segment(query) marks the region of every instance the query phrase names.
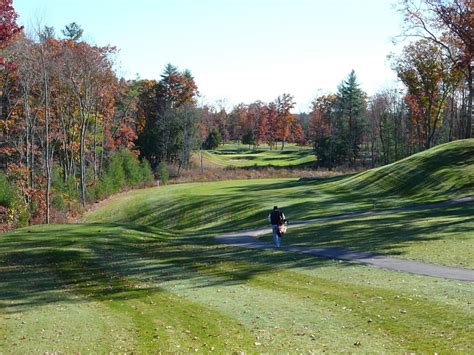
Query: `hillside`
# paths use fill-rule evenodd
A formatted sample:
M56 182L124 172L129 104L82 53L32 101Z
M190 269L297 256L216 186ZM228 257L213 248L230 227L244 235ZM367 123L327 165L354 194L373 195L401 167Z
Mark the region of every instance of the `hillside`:
M329 215L376 209L388 209L438 201L474 194L474 139L446 144L415 155L395 163L354 175L318 180L279 179L231 181L174 185L147 190L133 192L120 199L112 199L107 205L107 209L100 209L86 216L84 221L93 222L111 222L144 224L160 227L190 230L206 230L218 232L236 228L242 229L258 226L264 223L268 211L274 204L283 207L292 220L304 220Z
M33 226L0 236L0 352L11 353L79 352L90 353L116 352L229 353L235 352L266 353L309 352L388 353L417 352L472 353L473 284L395 272L281 251L240 249L216 243L214 236L218 233L265 225L269 209L275 204L281 205L292 220L351 212L404 206L472 194L472 153L474 140L449 144L390 165L355 175L315 181L288 179L233 181L176 185L134 191L111 199L85 217L83 224ZM292 231L294 243L322 246L338 245L389 253L398 257L415 258L421 255L429 261L456 265L467 260L472 249L472 204L468 206L376 216L358 221L350 220L315 225ZM423 172L414 169L419 161Z
M414 155L389 165L367 171L341 181L340 186L373 194L395 194L415 200L435 199L440 200L474 194L474 139L457 141L437 146L428 150Z

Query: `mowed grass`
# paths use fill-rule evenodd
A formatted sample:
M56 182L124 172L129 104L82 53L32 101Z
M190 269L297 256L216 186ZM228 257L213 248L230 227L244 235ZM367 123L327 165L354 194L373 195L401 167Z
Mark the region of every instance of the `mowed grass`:
M409 259L450 266L474 269L474 202L469 204L446 207L423 211L409 211L396 213L322 222L294 229L290 228L284 239L284 244L323 248L338 248L357 251L369 251L397 258ZM271 243L271 236L267 235L261 239Z
M363 353L370 352L472 352L473 311L472 306L473 284L403 274L282 252L249 250L216 245L211 237L196 237L140 225L83 224L77 225L35 226L4 235L0 247L0 303L0 348L2 353L87 352L238 352L261 353L322 351Z
M176 185L131 192L114 198L86 216L83 224L29 227L0 236L0 353L77 352L172 352L225 353L340 352L363 353L372 352L473 353L474 333L472 296L474 284L406 274L274 250L247 250L217 244L213 237L220 233L265 225L269 209L275 204L283 206L290 220L307 219L337 214L407 206L473 194L472 173L474 139L456 144L457 155L449 144L432 156L430 151L411 158L437 162L424 170L424 179L400 175L416 161L408 159L394 166L352 176L310 181L284 180L232 181L216 183ZM431 261L455 265L455 257L470 259L466 251L472 243L472 204L429 211L404 212L322 224L289 232L290 242L335 246L380 252L401 257L418 259L425 249ZM408 193L412 182L426 193ZM367 174L374 181L364 184L363 174ZM449 165L458 172L450 175Z
M240 168L263 167L282 167L289 168L302 167L312 165L315 161L315 155L311 148L307 147L299 147L295 145L287 145L284 150L276 149L271 150L266 145L255 149L251 149L247 146L243 145L230 144L226 144L215 150L203 152L203 157L208 161L215 165L223 167L236 167Z
M295 179L269 179L188 184L167 186L148 190L136 191L108 202L106 209L99 210L86 217L87 222L112 222L145 224L150 226L190 231L219 232L257 227L265 223L268 212L275 204L282 207L291 221L312 219L320 217L363 211L382 210L404 207L446 200L474 194L474 139L450 143L418 154L391 165L348 176L302 181Z
M447 143L414 155L392 164L358 174L346 180L340 185L349 189L356 189L363 193L368 193L373 195L388 194L422 201L428 199L440 200L474 193L474 138Z

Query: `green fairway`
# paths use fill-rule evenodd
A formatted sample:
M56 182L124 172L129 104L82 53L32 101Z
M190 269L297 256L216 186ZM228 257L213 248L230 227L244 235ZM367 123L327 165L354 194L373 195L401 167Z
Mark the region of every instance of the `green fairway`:
M356 175L311 181L287 179L232 181L175 185L136 191L112 198L84 217L82 224L39 226L25 228L0 236L0 353L103 352L262 353L312 352L385 353L473 353L474 284L395 272L282 251L242 249L218 244L213 237L220 233L267 225L266 217L274 204L281 205L291 221L361 211L369 211L409 206L474 194L474 140L466 140L436 148L391 165ZM443 264L473 268L471 253L474 208L472 203L426 211L398 212L383 215L326 222L290 231L284 242L303 245L339 247Z
M26 228L4 236L0 249L1 290L0 349L5 353L58 352L160 351L169 352L230 352L235 351L258 352L300 351L391 352L411 351L424 352L472 352L472 284L408 275L274 251L243 250L217 245L208 237L197 238L136 225L84 224Z
M259 226L265 222L269 210L275 205L283 207L290 220L306 220L324 216L355 212L388 209L445 200L474 194L474 139L447 144L413 156L394 164L345 177L337 177L320 180L299 181L295 179L268 179L175 185L133 192L122 198L110 200L106 209L99 210L87 216L85 220L89 222L107 222L136 223L168 228L191 231L222 232Z
M230 144L226 144L216 150L210 151L204 151L203 155L205 159L215 165L223 167L238 167L242 168L259 167L284 167L291 168L308 166L315 162L315 156L312 150L307 147L299 147L295 145L287 145L284 150L276 149L271 150L266 146L261 146L255 149L251 149L247 146L243 145Z
M314 247L334 247L348 250L363 251L369 251L398 258L410 259L444 265L474 269L474 258L472 254L474 247L474 203L468 204L423 211L400 212L386 215L330 221L312 224L302 228L292 229L284 238L284 244ZM263 240L270 242L272 236L266 236Z

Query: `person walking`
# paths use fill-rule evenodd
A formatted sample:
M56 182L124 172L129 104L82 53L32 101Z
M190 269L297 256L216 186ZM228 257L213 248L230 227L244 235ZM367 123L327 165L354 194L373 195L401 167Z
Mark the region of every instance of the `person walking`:
M276 206L275 205L271 213L269 214L268 219L272 226L272 232L273 240L275 244L276 248L280 248L281 242L281 236L279 230L279 226L283 224L285 219L285 216L283 212Z

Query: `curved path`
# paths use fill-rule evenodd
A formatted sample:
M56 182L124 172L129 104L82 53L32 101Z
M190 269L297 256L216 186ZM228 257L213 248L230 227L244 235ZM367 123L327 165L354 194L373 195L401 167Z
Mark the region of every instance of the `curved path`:
M410 260L393 258L375 254L370 252L359 252L351 251L335 248L316 248L296 246L282 246L280 250L312 255L319 257L342 260L355 263L366 264L381 268L402 272L456 280L474 282L474 270L444 266ZM474 196L469 196L464 198L406 208L378 211L373 211L320 218L311 220L291 223L291 227L298 227L319 222L377 215L389 214L394 212L424 210L466 203L474 202ZM237 247L257 249L275 249L274 244L262 242L257 239L260 235L271 233L271 228L260 228L258 229L248 230L225 234L215 238L217 241Z

